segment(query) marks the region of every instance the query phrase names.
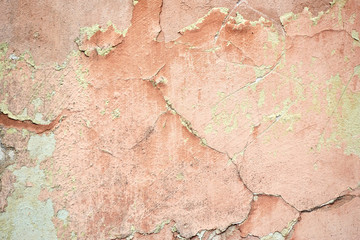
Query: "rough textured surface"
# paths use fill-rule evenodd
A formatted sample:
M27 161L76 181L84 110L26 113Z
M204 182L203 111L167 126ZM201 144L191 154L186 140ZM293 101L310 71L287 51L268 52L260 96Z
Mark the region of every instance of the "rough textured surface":
M280 232L285 229L290 225L292 221L296 221L300 214L294 209L286 204L281 198L269 196L256 196L255 195L251 210L248 217L243 224L241 224L239 228L241 233L241 236L245 237L249 235L253 235L263 237L271 233L276 232Z
M317 1L313 0L283 1L173 1L167 0L109 1L102 3L94 1L43 1L34 3L29 1L1 1L0 18L3 23L0 32L0 239L188 239L196 240L245 239L359 239L360 127L360 2L356 0Z
M352 198L344 199L336 203L331 206L322 208L308 213L302 213L301 220L295 228L291 239L357 239L359 236L359 229L358 224L360 220L360 201L358 197L351 199Z

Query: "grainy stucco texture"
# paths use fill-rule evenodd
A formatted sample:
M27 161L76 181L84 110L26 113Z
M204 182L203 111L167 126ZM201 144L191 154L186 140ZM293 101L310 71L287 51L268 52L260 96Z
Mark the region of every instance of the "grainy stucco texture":
M290 240L356 240L360 237L360 0L277 0L267 1L253 0L195 1L154 0L64 1L60 0L20 1L0 1L0 194L0 239L65 239L118 240L122 239L227 240L233 239Z

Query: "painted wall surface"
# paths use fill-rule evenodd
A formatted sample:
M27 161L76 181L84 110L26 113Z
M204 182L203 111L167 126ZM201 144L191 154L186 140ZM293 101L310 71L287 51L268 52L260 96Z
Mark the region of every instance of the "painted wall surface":
M0 2L0 204L0 239L113 239L162 239L223 240L227 239L298 240L318 239L355 240L360 238L360 0L275 0L271 1L249 0L182 0L111 0L107 1L15 0Z

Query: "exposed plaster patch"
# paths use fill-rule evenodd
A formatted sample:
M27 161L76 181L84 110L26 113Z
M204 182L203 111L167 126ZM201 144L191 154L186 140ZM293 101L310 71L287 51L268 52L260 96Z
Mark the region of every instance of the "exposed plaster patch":
M68 221L69 212L68 211L64 209L61 209L57 212L56 217L62 221L63 221L64 225L67 225Z
M28 144L27 149L29 151L31 159L38 159L39 163L48 157L51 157L55 149L55 146L56 142L55 137L53 133L51 133L47 135L46 134L40 135L32 135L29 140Z
M270 233L270 234L266 236L261 238L261 240L285 240L284 236L280 233L278 232L274 232L276 233Z
M14 185L15 190L12 195L8 198L8 205L4 213L0 213L0 239L11 239L15 240L22 239L39 239L48 240L57 239L55 227L52 222L52 218L54 215L53 204L50 199L44 202L40 201L38 199L42 186L45 182L45 175L43 171L39 169L39 165L33 168L22 167L22 168L13 172L17 179L16 183ZM31 186L27 187L30 182Z
M101 56L105 56L119 44L122 42L122 38L126 36L128 29L120 30L110 21L108 21L107 26L103 28L100 25L96 24L92 26L88 27L84 27L80 29L80 33L79 37L75 41L78 46L80 51L84 52L86 56L90 56L95 48L96 53ZM95 40L91 39L96 36Z

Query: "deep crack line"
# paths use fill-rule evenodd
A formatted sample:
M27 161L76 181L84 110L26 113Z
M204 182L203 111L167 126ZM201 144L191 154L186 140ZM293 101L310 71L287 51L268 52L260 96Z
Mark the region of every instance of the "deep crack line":
M169 112L174 113L172 114L178 115L183 126L192 134L199 139L201 144L211 149L212 150L222 154L224 154L229 158L230 158L228 153L227 152L223 152L208 145L206 140L205 138L200 136L196 130L191 126L191 122L189 121L176 111L173 106L169 99L166 99L166 97L164 97L166 104L167 109L168 107Z
M45 125L34 123L33 121L29 120L18 120L10 118L8 115L0 112L0 126L2 126L8 128L14 128L19 130L24 129L28 130L29 131L37 133L35 134L40 134L45 133L51 131L57 127L71 112L69 110L65 109L57 116L58 117L49 124Z

